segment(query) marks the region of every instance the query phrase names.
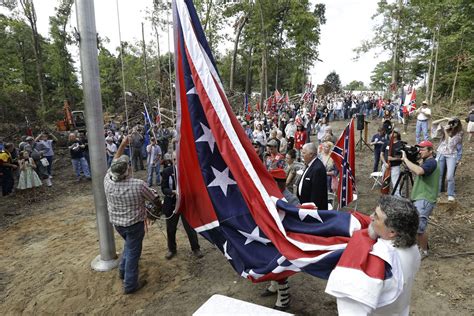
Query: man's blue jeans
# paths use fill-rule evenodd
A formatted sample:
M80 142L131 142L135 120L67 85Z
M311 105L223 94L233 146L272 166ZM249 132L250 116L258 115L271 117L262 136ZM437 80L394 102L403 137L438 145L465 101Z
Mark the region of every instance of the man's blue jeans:
M138 279L139 267L138 265L142 250L142 242L145 234L143 221L142 221L127 227L119 226L115 226L116 230L125 241L119 269L124 273L124 289L126 292L133 291L138 285Z
M429 139L428 134L428 120L420 121L422 120L417 120L416 127L416 143L419 143L420 141L420 134L423 133L424 140L428 140Z
M440 183L441 185L442 181L445 171L447 174L446 173L447 188L447 192L448 196L455 196L455 177L456 161L456 157L452 156L447 156L440 154L438 157L438 165L440 169ZM443 187L440 186L440 193L442 188Z
M153 164L148 164L147 167L147 182L150 187L153 185L153 175L156 174L156 183L157 185L160 184L161 180L160 175L160 165L158 164L155 166L151 165Z
M78 179L81 177L81 170L86 178L90 178L91 177L89 167L85 158L83 157L81 158L75 159L71 159L72 164L75 172Z

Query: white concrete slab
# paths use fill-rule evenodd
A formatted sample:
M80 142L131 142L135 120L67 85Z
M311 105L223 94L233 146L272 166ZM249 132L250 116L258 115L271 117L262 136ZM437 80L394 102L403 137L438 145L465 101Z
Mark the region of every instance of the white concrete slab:
M193 314L193 316L264 316L287 316L294 315L288 313L265 307L222 295L216 294L211 297L197 310Z

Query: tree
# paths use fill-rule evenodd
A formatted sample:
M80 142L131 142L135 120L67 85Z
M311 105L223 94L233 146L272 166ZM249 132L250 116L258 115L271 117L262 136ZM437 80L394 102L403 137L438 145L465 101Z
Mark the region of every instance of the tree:
M325 86L325 90L326 94L333 93L339 93L341 90L341 82L338 74L334 71L330 73L329 73L324 81L323 85Z
M366 88L363 82L361 81L354 80L349 83L349 84L344 87L345 90L358 90L356 91L366 90Z

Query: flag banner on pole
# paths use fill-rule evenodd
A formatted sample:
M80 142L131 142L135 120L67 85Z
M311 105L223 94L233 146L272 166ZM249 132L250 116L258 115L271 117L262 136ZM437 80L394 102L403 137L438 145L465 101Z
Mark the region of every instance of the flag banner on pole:
M244 113L248 113L249 111L249 107L248 96L245 92L244 97Z
M384 171L381 189L381 193L384 194L389 194L390 192L391 178L391 163L387 158L387 166ZM389 141L388 149L388 153L391 153L394 141L394 134L392 131Z
M334 147L331 156L334 162L339 171L339 181L337 193L338 199L338 205L339 209L343 208L353 201L356 190L355 177L355 148L354 125L354 118L352 118L350 122L346 127L339 138Z
M403 104L406 113L412 114L416 109L416 91L414 88L408 91L410 92L406 94L404 105Z
M317 210L313 207L291 205L286 202L277 185L260 160L240 124L233 113L225 94L213 57L191 0L174 0L173 7L175 46L177 121L178 138L177 149L177 199L176 212L181 213L195 230L218 248L241 276L256 282L284 279L300 270L322 278L327 278L339 259L353 233L368 226L369 218L361 213Z

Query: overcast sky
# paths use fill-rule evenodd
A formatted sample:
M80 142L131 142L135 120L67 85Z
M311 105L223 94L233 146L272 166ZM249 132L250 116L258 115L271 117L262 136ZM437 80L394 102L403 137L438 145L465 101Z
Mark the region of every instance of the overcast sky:
M361 44L362 40L371 38L373 23L371 16L376 12L377 0L310 0L314 3L325 3L327 23L321 27L321 41L319 48L321 62L316 63L310 71L311 78L313 83L322 83L327 75L333 70L340 75L342 83L346 84L353 80L363 81L367 86L370 82L371 72L379 60L375 58L373 53L368 53L356 62L352 60L355 56L353 49ZM145 36L147 41L155 39L149 22L145 20L147 6L151 8L152 0L119 0L119 4L122 40L135 42L141 39L141 23L145 22ZM96 23L97 31L101 37L107 37L112 41L108 47L111 51L118 46L119 38L117 17L116 0L101 0L95 2ZM54 7L58 1L55 0L35 0L38 19L38 28L41 34L47 37L49 25L49 16L54 15ZM163 33L160 40L162 53L168 51L168 42L166 33ZM69 26L76 26L75 9ZM77 48L73 55L79 54Z

